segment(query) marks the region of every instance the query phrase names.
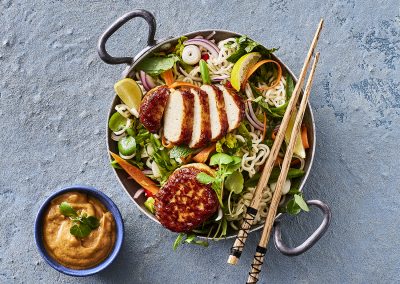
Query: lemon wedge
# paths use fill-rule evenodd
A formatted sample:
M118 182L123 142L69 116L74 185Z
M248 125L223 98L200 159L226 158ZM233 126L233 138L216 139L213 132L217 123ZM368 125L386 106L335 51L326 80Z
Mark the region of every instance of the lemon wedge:
M301 138L301 134L299 133L297 137L293 153L301 158L306 158L305 148L304 147ZM285 136L285 140L286 144L289 144L290 139L293 129L294 123L296 118L297 110L295 110L292 115L290 120L289 121L288 126L286 130Z
M261 57L261 54L257 52L253 52L245 55L240 58L234 65L231 74L231 85L238 91L240 90L241 86L241 85L245 79L246 75L252 66L254 66Z
M140 104L142 99L142 92L139 86L133 79L129 78L125 78L115 83L114 88L115 91L124 104L128 106L130 110L133 115L138 116Z

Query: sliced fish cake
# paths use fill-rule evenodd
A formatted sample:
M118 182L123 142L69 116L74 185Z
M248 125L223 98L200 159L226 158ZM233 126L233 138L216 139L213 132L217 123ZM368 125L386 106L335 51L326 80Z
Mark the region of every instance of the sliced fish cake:
M227 133L229 125L225 108L225 103L222 91L218 88L214 86L210 85L204 85L200 88L207 93L208 97L209 106L210 112L211 139L211 141L216 141L222 138Z
M194 104L193 121L192 136L189 145L190 148L199 148L207 144L211 141L210 111L209 106L207 93L200 89L196 89L192 88L191 92L194 96Z
M164 118L164 136L170 143L178 145L183 143L187 144L191 141L192 135L193 122L194 100L194 94L187 90L171 90L167 104L165 109Z
M244 116L245 110L245 106L243 101L240 97L236 92L221 85L218 85L218 88L222 91L225 105L225 109L227 116L228 123L229 127L228 126L228 131L231 131L238 127Z
M166 107L170 91L167 86L160 86L154 88L146 93L146 94L142 100L139 111L139 118L141 122L146 128L149 132L153 133L157 133L160 128L161 128L162 120L165 108Z

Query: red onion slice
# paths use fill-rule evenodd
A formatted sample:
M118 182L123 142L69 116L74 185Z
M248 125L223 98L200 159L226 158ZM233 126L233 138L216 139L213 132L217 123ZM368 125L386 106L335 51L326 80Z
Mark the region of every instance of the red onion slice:
M227 75L223 75L219 76L211 78L212 81L219 82L229 78L229 76Z
M138 199L144 192L144 190L145 189L141 188L137 190L133 197L134 199Z
M260 126L263 127L263 123L260 122L255 114L255 113L252 106L251 101L247 101L247 105L249 110L249 113L254 122Z
M220 51L216 44L208 40L200 38L195 38L186 41L183 43L186 47L186 45L192 45L190 44L197 45L203 47L209 51L211 55L215 58L218 58L219 51Z
M144 72L145 71L140 70L140 79L145 90L148 91L150 90L156 86L151 76L150 76Z
M256 123L253 121L248 112L248 111L247 107L245 113L246 117L251 125L255 128L262 131L263 129L263 127L261 127Z

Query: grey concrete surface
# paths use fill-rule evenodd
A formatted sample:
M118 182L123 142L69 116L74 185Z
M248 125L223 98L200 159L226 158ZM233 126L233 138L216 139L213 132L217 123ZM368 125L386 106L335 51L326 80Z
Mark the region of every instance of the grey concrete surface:
M277 54L298 74L319 18L324 16L326 23L317 49L322 52L311 100L314 109L317 128L317 151L314 165L305 190L306 199L322 199L332 207L333 219L329 231L309 252L294 258L283 256L271 245L263 269L261 283L400 283L400 185L399 173L400 53L400 13L398 0L378 1L367 0L307 1L186 1L20 1L0 0L0 120L1 124L0 147L1 160L0 181L1 216L0 221L0 283L244 283L259 234L252 234L238 266L234 267L225 264L232 241L213 242L208 249L184 245L175 252L170 248L176 236L149 220L138 211L120 187L109 165L106 153L105 136L108 107L113 97L113 84L120 76L123 66L109 66L99 60L95 48L99 36L108 25L119 16L135 8L144 8L154 13L157 19L157 39L205 28L221 28L245 33L268 46L281 46ZM50 268L39 256L33 240L33 222L39 206L47 196L57 189L72 184L91 184L110 196L120 208L126 224L126 239L118 259L104 272L82 279L65 276ZM147 29L143 20L126 25L109 43L112 54L133 55L146 45ZM293 218L285 217L283 237L291 245L299 244L322 220L317 211Z

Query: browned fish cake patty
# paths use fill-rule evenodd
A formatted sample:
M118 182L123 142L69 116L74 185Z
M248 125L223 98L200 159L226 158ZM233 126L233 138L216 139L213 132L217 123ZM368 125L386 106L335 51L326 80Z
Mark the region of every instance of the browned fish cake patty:
M203 164L189 164L178 169L173 172L164 186L160 189L155 198L155 208L156 216L162 225L172 231L177 232L189 232L199 226L212 216L218 209L218 199L216 194L210 185L206 185L199 182L196 177L199 173L204 172L213 176L213 171L207 166Z
M162 86L156 87L149 91L147 93L144 97L141 103L139 113L139 118L141 122L146 128L149 132L153 133L157 133L157 131L161 128L161 124L164 113L164 110L166 106L170 92L169 88L164 85Z

